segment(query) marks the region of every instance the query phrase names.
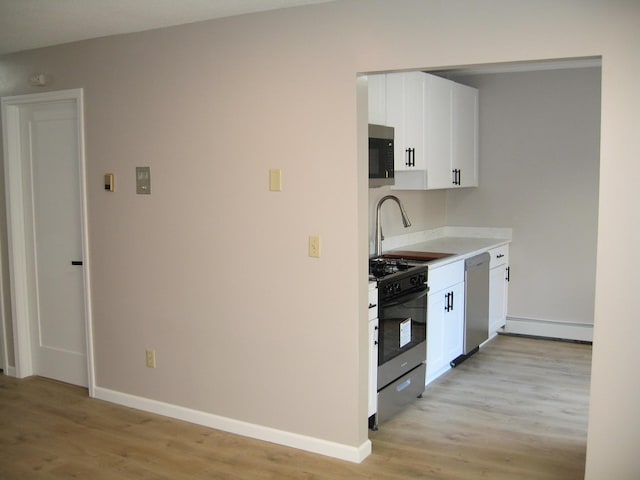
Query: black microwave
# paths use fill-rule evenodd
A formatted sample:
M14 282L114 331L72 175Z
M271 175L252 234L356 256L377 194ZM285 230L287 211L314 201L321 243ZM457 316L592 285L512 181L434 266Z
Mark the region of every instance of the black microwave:
M394 176L394 128L380 125L368 124L369 138L369 187L379 187L385 185L392 185L395 183Z

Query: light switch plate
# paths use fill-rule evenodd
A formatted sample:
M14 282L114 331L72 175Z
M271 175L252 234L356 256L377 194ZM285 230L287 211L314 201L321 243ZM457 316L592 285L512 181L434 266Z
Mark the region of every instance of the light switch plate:
M318 258L321 254L321 244L320 237L318 236L309 236L309 256Z
M269 170L270 191L282 191L282 173L281 169L277 168L273 168Z
M105 174L104 177L104 188L105 190L110 192L114 192L115 188L114 181L114 174Z
M148 349L145 351L146 357L146 366L149 368L156 368L156 353L155 349Z
M136 167L136 194L151 194L150 181L150 167Z

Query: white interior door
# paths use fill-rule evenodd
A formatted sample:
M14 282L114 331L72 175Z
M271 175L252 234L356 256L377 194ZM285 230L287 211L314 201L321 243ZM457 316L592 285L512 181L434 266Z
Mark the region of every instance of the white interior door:
M15 131L9 131L10 138L4 141L16 144L8 149L10 154L8 175L10 231L10 254L12 258L12 294L14 322L19 338L16 342L17 356L21 361L18 376L38 375L86 387L89 383L86 328L85 281L83 250L83 205L79 126L77 99L28 102L18 106L14 113ZM24 242L24 252L16 243Z

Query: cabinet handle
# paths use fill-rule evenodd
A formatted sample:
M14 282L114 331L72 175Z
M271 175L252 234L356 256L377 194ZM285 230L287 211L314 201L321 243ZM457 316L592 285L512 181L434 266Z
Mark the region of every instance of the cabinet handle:
M498 254L496 258L497 258L499 259L504 257L504 254Z
M506 281L509 282L510 280L510 267L507 267L506 270L507 275L506 277Z
M456 185L461 185L461 170L459 169L453 169L453 184Z
M405 165L410 167L413 166L415 167L415 148L408 148L404 151L407 153L407 158L405 164Z
M445 312L449 312L453 310L454 306L454 295L453 291L451 292L446 293L445 298Z
M375 307L378 305L376 304L372 304L370 302L368 308L370 309Z

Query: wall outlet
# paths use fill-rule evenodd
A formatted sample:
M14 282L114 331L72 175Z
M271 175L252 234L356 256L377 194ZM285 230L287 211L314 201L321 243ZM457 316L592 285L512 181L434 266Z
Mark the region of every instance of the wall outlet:
M146 366L149 368L156 368L156 353L154 349L147 349L146 352Z
M321 246L320 237L318 236L309 236L309 256L312 257L320 257L321 251Z

